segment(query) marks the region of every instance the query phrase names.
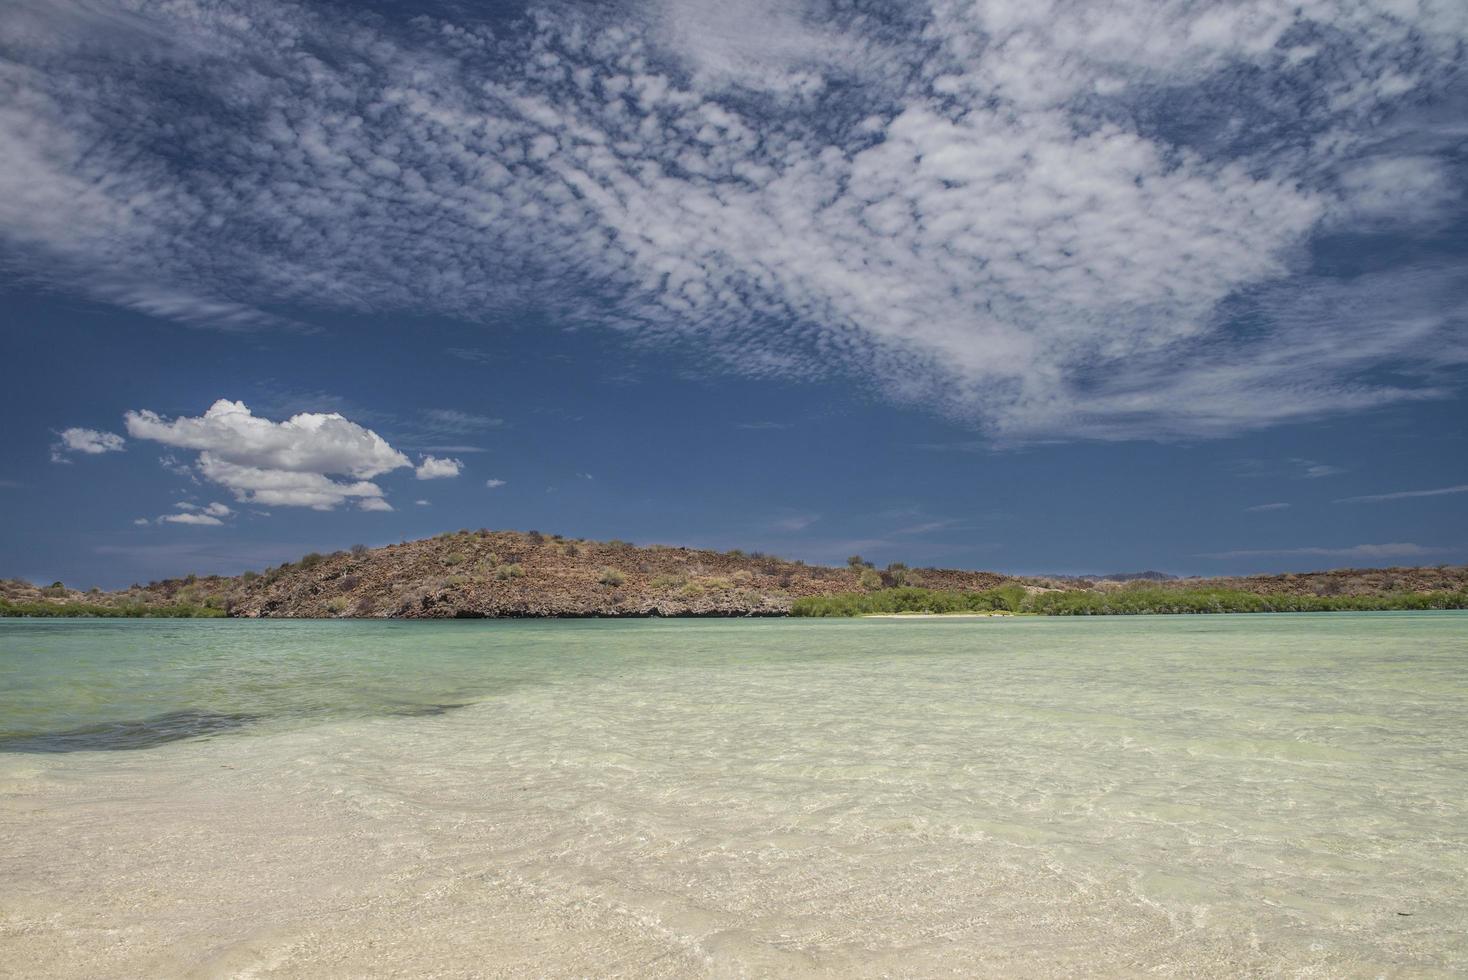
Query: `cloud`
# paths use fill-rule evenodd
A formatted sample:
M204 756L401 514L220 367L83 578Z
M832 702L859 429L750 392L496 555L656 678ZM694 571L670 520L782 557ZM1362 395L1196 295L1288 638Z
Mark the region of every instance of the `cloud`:
M415 505L422 507L427 507L431 506L431 502L425 499L419 499L415 501Z
M771 431L787 429L791 427L788 423L784 423L771 421L757 421L753 422L744 422L735 424L735 428L743 430L758 431Z
M487 479L485 485L490 489L497 489L508 484L506 480L495 478Z
M302 506L320 510L332 509L347 500L382 498L382 489L370 479L411 463L377 434L337 414L301 413L279 423L254 416L244 403L220 399L201 416L166 420L150 410L128 411L123 418L132 438L152 440L177 448L198 451L195 469L204 479L229 489L239 502L275 506ZM349 476L353 482L339 482L331 476Z
M459 476L463 465L460 460L452 458L440 458L429 455L422 457L420 464L415 468L415 477L419 480L450 478Z
M530 310L565 328L602 324L637 346L690 352L717 369L792 380L853 376L882 395L980 427L989 441L1213 437L1451 393L1443 368L1466 363L1464 272L1411 257L1346 278L1319 275L1310 254L1321 236L1462 219L1461 172L1450 125L1429 118L1460 103L1467 17L1451 2L1389 8L1340 0L1199 4L1176 0L1020 4L937 0L873 12L863 4L689 1L556 6L493 28L451 6L418 17L266 0L63 3L64 15L29 0L0 40L0 237L32 276L158 316L229 329L271 329L300 308L392 315L408 311L483 322ZM447 355L480 364L486 352L465 345Z
M430 409L422 412L425 422L435 431L453 433L465 433L503 427L504 423L503 419L451 409Z
M1245 508L1245 512L1253 513L1279 511L1290 508L1291 504L1283 502L1274 502L1255 505Z
M452 357L473 363L486 364L492 363L496 360L495 356L488 351L480 348L456 347L445 348L445 353Z
M165 515L159 518L159 522L201 526L219 526L224 523L218 518L209 514L186 512L182 513Z
M363 511L374 512L390 512L395 509L385 500L377 497L368 497L359 501L358 508Z
M69 462L65 453L78 453L92 455L121 451L125 448L125 441L121 436L109 432L77 427L71 427L59 432L60 441L52 445L51 456L52 462L63 463Z
M770 526L775 530L790 533L803 531L821 518L819 514L801 514L775 520Z
M1306 460L1295 460L1302 466L1301 476L1308 479L1316 479L1336 475L1347 472L1346 468L1332 465L1316 463Z
M1438 496L1464 493L1468 493L1468 484L1447 487L1421 490L1403 491L1379 494L1356 496L1336 499L1335 503L1376 503L1396 500Z
M1329 557L1371 559L1418 558L1444 553L1445 548L1427 547L1411 543L1387 543L1383 544L1362 544L1339 548L1308 547L1280 549L1237 550L1202 554L1198 557L1217 559L1287 556Z

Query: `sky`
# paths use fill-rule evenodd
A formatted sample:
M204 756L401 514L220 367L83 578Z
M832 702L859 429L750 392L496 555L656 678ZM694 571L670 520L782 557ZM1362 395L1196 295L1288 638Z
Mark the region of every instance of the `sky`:
M600 0L594 3L288 3L275 0L12 0L0 10L0 416L0 575L107 588L185 573L237 573L328 550L480 527L767 552L829 564L848 557L1029 574L1154 570L1198 575L1468 562L1468 8L1458 0L1239 2L979 0Z

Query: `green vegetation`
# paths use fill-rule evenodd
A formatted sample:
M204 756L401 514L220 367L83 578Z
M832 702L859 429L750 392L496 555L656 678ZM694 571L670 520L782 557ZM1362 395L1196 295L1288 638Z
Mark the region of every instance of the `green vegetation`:
M806 617L848 617L873 614L914 613L962 613L1012 611L1006 603L1006 597L997 590L978 592L942 591L910 587L902 587L871 592L799 597L792 605L791 615Z
M883 586L883 580L881 575L875 569L869 568L864 568L859 577L859 583L862 588L870 590L880 590Z
M601 584L609 586L621 586L625 581L625 574L619 570L610 567L602 569L598 580Z
M1128 588L1108 593L1078 592L1044 592L1030 597L1025 604L1026 610L1048 615L1115 615L1146 614L1367 611L1450 609L1468 609L1468 593L1455 592L1399 593L1380 595L1262 595L1234 589L1186 589Z
M502 581L506 581L511 579L523 577L524 571L521 565L517 563L513 563L499 566L495 569L495 579Z
M1031 595L1021 586L1013 584L990 590L973 592L942 591L905 587L862 593L801 597L792 604L791 615L807 617L847 617L873 614L1015 612L1049 615L1119 615L1160 614L1468 609L1468 592L1401 593L1369 596L1262 595L1233 589L1190 589L1130 588L1104 593L1082 591L1042 592Z
M0 599L0 617L70 617L93 618L202 618L221 617L226 615L224 608L192 604L148 605L133 603L113 605L77 602L16 602Z

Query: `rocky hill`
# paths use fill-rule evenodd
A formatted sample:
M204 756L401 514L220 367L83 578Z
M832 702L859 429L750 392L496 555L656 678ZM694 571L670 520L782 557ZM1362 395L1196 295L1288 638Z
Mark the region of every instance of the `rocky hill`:
M1188 589L1213 586L1270 595L1355 595L1468 590L1468 567L1365 569L1234 578L1125 581L1017 578L996 573L958 570L819 566L765 555L570 539L548 534L482 530L460 531L373 549L361 546L237 576L184 577L113 592L81 592L57 583L43 587L16 580L0 582L0 611L103 610L121 614L158 613L301 618L445 618L585 616L780 616L800 597L857 592L904 585L959 591L982 591L1015 581L1030 590L1109 591L1140 586Z
M995 573L935 569L880 572L867 568L817 566L763 555L563 538L559 535L482 530L458 532L374 549L359 547L327 555L311 554L296 562L233 577L185 577L114 592L77 592L58 584L43 588L13 581L4 584L0 597L16 604L81 603L119 607L196 607L238 617L304 617L445 618L575 616L785 616L796 597L850 592L862 588L862 573L886 586L905 582L943 589L983 590L1008 580Z

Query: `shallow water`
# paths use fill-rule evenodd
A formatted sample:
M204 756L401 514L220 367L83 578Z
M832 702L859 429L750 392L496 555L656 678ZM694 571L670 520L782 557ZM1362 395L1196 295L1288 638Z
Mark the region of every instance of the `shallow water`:
M0 972L18 975L175 975L346 976L397 971L454 976L1127 975L1451 976L1468 974L1468 621L1463 612L926 621L528 621L419 623L0 621Z

